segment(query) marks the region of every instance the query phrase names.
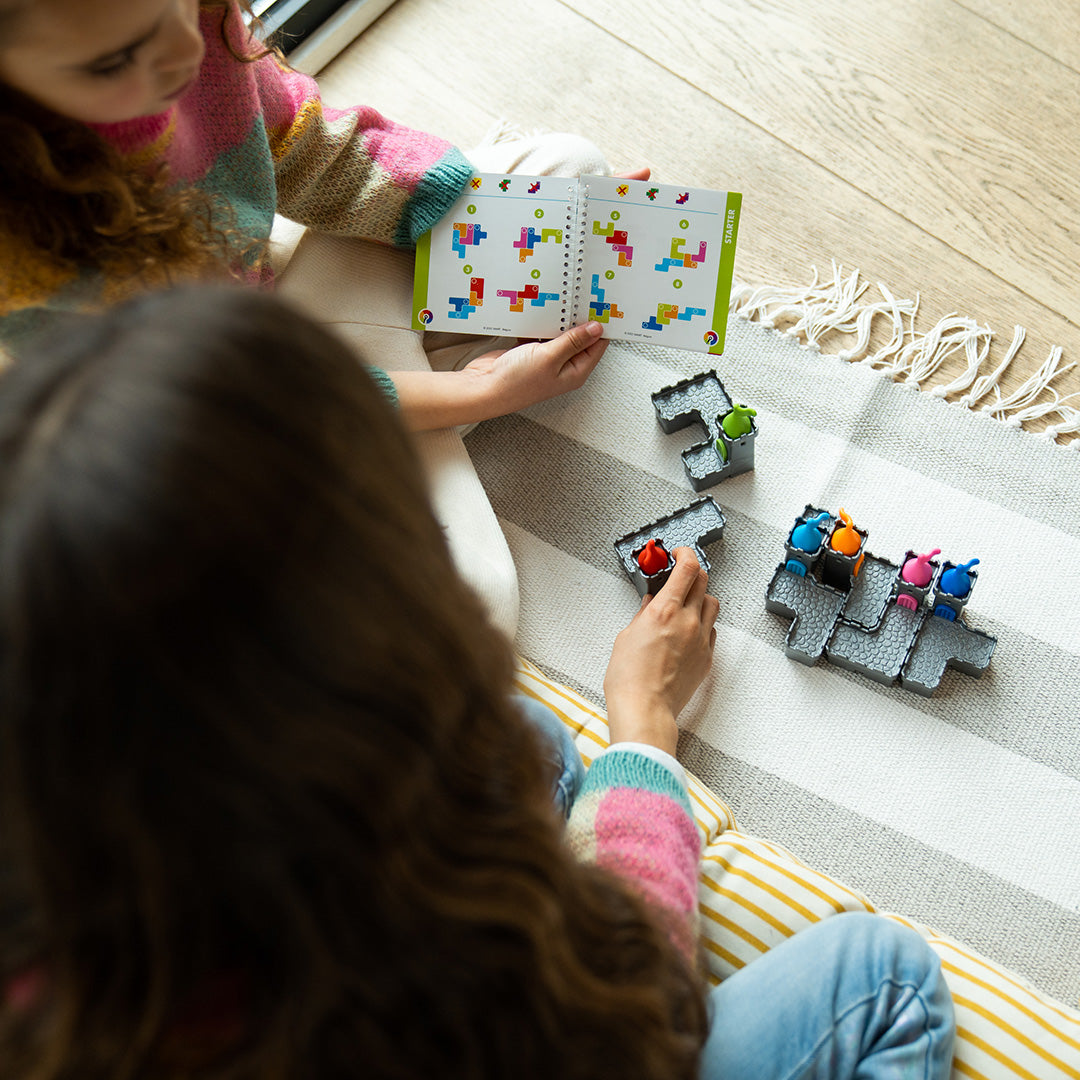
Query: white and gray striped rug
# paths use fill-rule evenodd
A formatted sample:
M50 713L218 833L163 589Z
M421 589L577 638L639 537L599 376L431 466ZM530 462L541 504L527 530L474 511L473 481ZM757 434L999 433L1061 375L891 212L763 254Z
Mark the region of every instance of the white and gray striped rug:
M714 671L684 714L680 758L733 807L742 828L783 844L807 862L862 890L876 903L955 936L1074 1006L1080 994L1080 454L891 382L865 367L821 356L758 324L733 318L717 371L731 397L757 408L756 470L710 488L727 518L724 538L705 549L712 564L711 589L721 601ZM699 427L664 436L655 419L649 393L713 366L706 356L614 344L587 386L577 393L480 426L466 440L518 563L522 597L518 651L599 704L606 661L614 636L637 609L639 598L614 557L613 541L696 499L684 475L679 451L704 437ZM965 619L999 641L989 669L980 680L949 670L930 699L821 662L810 668L786 659L782 646L789 622L764 610L764 594L795 518L808 503L837 512L842 505L869 535L867 551L897 563L907 551L940 548L951 561L982 560Z

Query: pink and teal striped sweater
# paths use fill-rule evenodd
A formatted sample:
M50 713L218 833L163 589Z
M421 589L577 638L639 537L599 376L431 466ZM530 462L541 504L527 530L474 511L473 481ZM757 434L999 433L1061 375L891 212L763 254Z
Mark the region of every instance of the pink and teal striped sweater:
M692 964L697 960L697 877L702 841L695 824L684 780L668 767L649 756L617 744L593 760L572 806L565 839L577 857L615 872L654 909L672 940Z
M321 231L409 247L446 212L472 171L462 152L441 139L395 124L369 108L332 109L324 106L314 79L288 69L271 55L252 62L237 61L221 36L221 9L206 9L200 19L207 50L198 78L186 95L165 113L95 128L133 163L165 160L176 185L195 186L222 198L233 209L235 226L250 238L266 240L276 212ZM108 281L90 272L59 274L28 266L0 301L0 341L13 346L47 320L49 310L93 310L133 291L132 282ZM230 8L225 25L235 52L250 53L253 48L236 6Z

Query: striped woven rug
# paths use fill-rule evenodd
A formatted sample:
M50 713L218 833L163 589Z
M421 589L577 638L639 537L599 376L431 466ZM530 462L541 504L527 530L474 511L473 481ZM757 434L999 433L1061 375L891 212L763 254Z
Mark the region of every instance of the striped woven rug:
M723 538L704 549L712 565L710 588L721 602L713 673L683 714L679 758L733 808L742 829L783 844L803 860L863 891L878 905L928 923L1020 973L1045 991L1075 1006L1080 985L1080 453L899 385L868 368L818 354L759 324L733 318L717 372L731 398L756 408L755 469L709 488L727 519ZM613 345L583 391L477 427L466 442L509 540L522 583L518 650L552 676L599 703L610 644L637 608L638 596L616 559L613 542L698 499L685 477L680 452L704 437L700 426L665 435L657 424L649 394L711 367L710 358L642 346ZM836 514L842 506L868 535L867 552L900 563L909 549L960 562L979 558L978 578L963 618L999 643L982 678L949 669L930 698L874 681L821 659L811 667L787 659L783 646L791 621L765 611L765 593L795 519L808 503Z

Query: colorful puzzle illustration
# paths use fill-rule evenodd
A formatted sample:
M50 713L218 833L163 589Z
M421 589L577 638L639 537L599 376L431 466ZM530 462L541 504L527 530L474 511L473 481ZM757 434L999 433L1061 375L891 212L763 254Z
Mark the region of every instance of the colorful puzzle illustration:
M510 302L509 310L515 312L523 312L526 300L534 307L543 307L550 301L560 299L560 293L540 292L538 285L530 284L519 290L497 290L498 296L507 298Z
M689 199L689 192L685 192L676 197L675 201L676 205L684 205Z
M556 244L561 244L563 239L563 230L551 228L543 229L538 233L532 226L526 227L521 227L520 239L512 242L514 248L519 249L519 261L524 263L528 257L534 254L535 247L540 243L546 243L553 240Z
M511 184L511 180L509 178L505 178L499 182L498 186L504 193L508 190Z
M649 189L645 192L647 198L651 201L655 201L656 197L658 193L659 189L654 187Z
M655 594L667 580L674 566L671 555L678 546L692 547L701 566L708 572L710 565L703 548L722 537L726 520L718 504L710 497L704 497L618 540L614 544L617 558L640 595Z
M673 320L689 321L696 316L703 316L707 314L706 309L690 307L681 312L679 306L661 302L657 306L657 313L641 324L644 329L661 330Z
M654 267L658 271L666 272L672 267L677 267L689 269L696 269L700 263L704 261L707 250L707 241L700 241L697 256L682 252L682 246L687 242L685 237L674 237L671 242L670 251L670 256L665 258Z
M466 247L479 245L482 240L488 237L488 233L477 223L453 223L452 246L455 253L463 260L466 256Z
M531 194L534 194L538 192L540 188L540 183L541 182L537 181L530 184L527 191Z
M842 508L838 517L808 504L795 522L787 541L785 561L778 566L766 590L766 609L792 620L784 645L787 656L811 666L819 657L887 685L898 682L905 689L928 696L937 688L947 666L978 678L987 668L997 643L995 638L967 626L961 615L976 583L975 559L960 565L933 561L939 550L920 555L909 550L901 566L865 552L867 532L856 527Z
M483 305L484 281L483 277L471 277L470 282L470 293L468 297L449 297L448 302L453 310L448 311L448 318L466 319L479 308Z
M714 369L662 389L652 394L651 398L660 427L667 435L697 423L704 427L707 437L705 441L692 446L682 452L683 467L691 485L696 492L754 468L754 449L757 431L753 418L757 412L744 405L733 403Z
M611 318L623 318L623 314L614 303L606 301L606 290L599 285L599 274L592 274L590 294L594 299L590 300L589 310L590 318L603 323L608 323Z
M609 223L605 228L599 221L594 221L592 229L593 235L605 237L605 242L610 245L613 251L618 253L618 265L624 267L632 267L633 247L628 244L628 235L626 230L616 230L613 223Z

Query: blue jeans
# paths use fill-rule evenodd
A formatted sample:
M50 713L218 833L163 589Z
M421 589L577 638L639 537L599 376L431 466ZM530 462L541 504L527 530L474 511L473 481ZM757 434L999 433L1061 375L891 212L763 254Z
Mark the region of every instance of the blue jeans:
M555 766L556 774L552 795L556 808L562 818L568 817L574 800L584 778L585 768L581 757L575 746L570 731L554 712L538 700L521 695L515 695L514 699L527 720L535 726L542 735L547 758Z
M942 977L938 957L917 933L881 917L857 912L827 918L778 945L713 989L710 998L711 1026L702 1058L700 1080L946 1080L950 1075L955 1029L951 996ZM560 814L567 817L586 771L566 725L540 701L518 695L516 699L524 716L542 733L548 758L557 768L552 798Z
M820 1080L933 1080L950 1075L955 1029L951 996L942 977L938 957L917 933L876 915L849 913L827 918L772 949L713 989L710 1000L712 1022L702 1061L701 1080L794 1080L799 1077Z

